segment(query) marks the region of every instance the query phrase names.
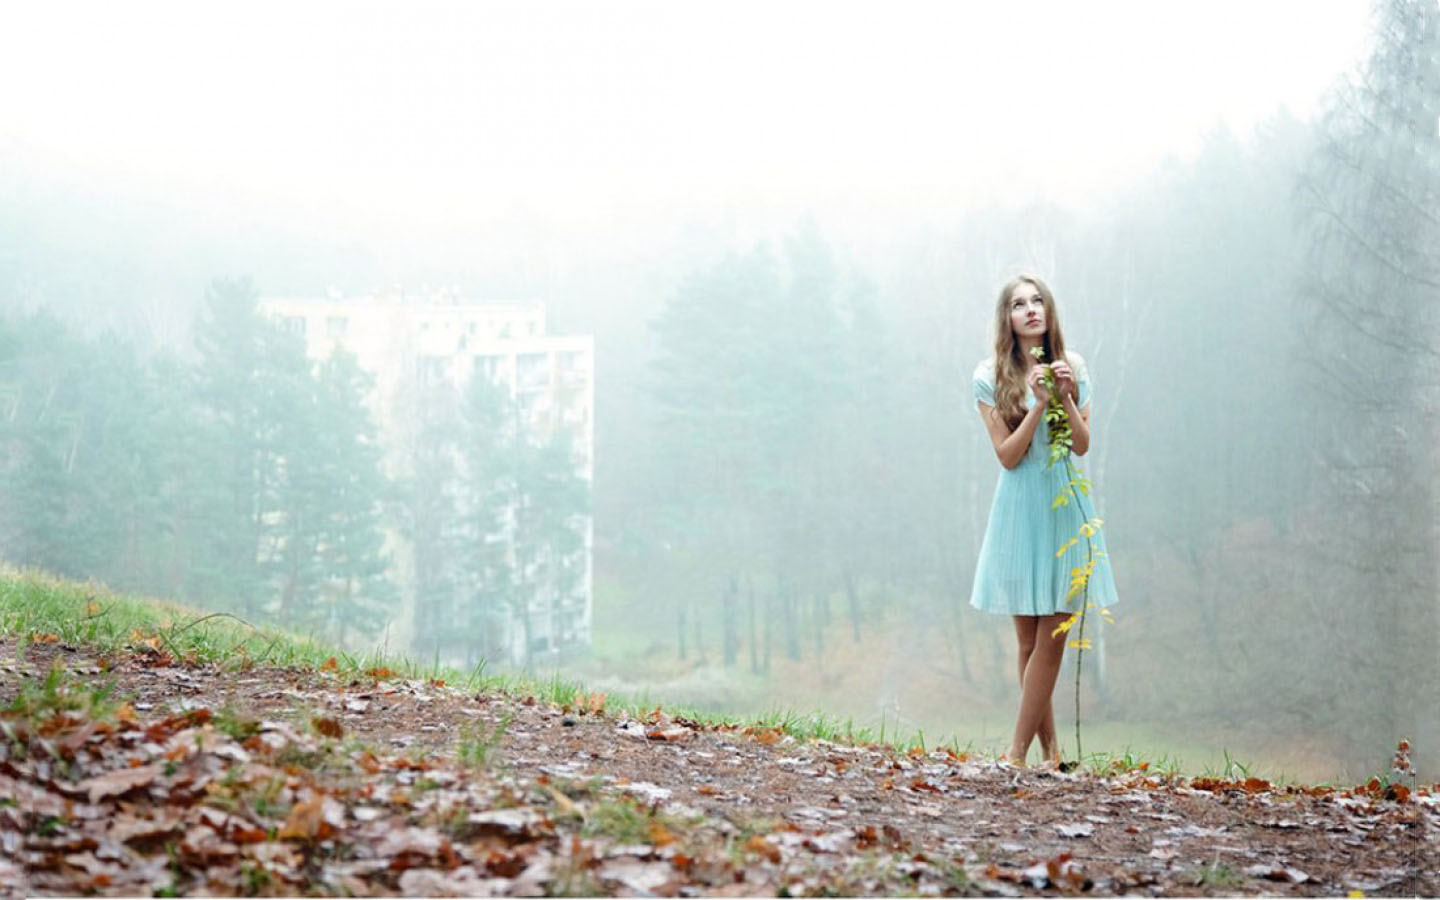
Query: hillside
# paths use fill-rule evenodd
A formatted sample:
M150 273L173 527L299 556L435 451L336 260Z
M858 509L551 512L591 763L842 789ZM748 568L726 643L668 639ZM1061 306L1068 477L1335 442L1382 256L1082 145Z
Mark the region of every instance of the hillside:
M241 644L226 657L185 649L197 629L133 629L122 635L81 627L44 632L32 626L78 603L76 623L102 616L107 606L74 589L42 615L18 606L13 584L3 606L0 780L0 880L7 895L382 894L429 895L913 895L1075 893L1346 895L1440 894L1440 791L1403 780L1343 789L1154 773L1143 763L1080 774L1022 770L948 750L800 740L773 724L706 723L662 710L618 710L603 697L568 691L467 685L328 658L309 665L273 666Z

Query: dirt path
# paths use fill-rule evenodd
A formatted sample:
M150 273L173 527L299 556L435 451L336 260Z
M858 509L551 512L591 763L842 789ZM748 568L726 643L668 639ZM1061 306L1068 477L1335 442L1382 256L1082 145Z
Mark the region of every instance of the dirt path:
M943 751L923 754L795 740L769 729L716 730L657 714L642 722L499 696L477 696L433 683L373 677L346 682L333 673L256 668L236 673L209 666L185 668L145 651L103 659L81 648L36 644L18 658L14 639L0 642L0 701L9 707L28 677L31 696L55 660L66 666L72 698L81 684L112 683L125 706L100 719L83 711L6 714L0 762L0 805L0 883L10 895L161 894L706 895L1164 894L1440 895L1440 798L1435 791L1280 789L1262 782L1167 779L1136 771L1108 777L1024 771Z

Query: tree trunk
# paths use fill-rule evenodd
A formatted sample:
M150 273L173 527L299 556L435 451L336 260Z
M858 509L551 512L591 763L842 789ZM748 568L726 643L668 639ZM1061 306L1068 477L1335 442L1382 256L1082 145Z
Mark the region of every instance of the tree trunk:
M797 594L787 579L782 579L780 588L781 592L780 599L783 618L785 646L787 657L796 661L802 659L800 640L799 615Z
M738 615L737 604L738 585L736 577L732 573L722 596L723 665L728 669L735 666L738 653Z
M747 574L745 579L747 599L749 635L748 648L751 674L759 674L760 670L759 659L759 638L757 626L757 603L753 583Z
M707 662L703 639L703 615L697 607L692 617L693 633L693 642L697 664L704 666Z
M813 598L813 613L812 620L813 637L816 657L819 658L823 654L825 646L824 641L824 631L829 619L829 606L828 599L823 592L816 592Z
M860 603L852 572L847 570L845 576L845 585L849 615L852 627L852 638L854 643L860 643L861 637L861 614Z
M678 659L686 660L687 654L686 632L688 600L682 598L677 609L676 628L678 651Z
M774 609L775 595L768 591L765 595L762 626L764 631L763 644L763 660L762 669L767 675L770 671L772 651L774 623Z

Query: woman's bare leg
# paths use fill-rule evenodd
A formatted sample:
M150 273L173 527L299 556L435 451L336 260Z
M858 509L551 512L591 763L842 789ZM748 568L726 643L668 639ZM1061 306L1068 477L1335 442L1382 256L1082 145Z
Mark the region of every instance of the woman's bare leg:
M1030 745L1036 737L1040 737L1042 750L1047 759L1057 759L1058 751L1051 699L1065 648L1065 634L1051 638L1052 630L1068 616L1064 613L1045 617L1014 617L1021 651L1021 704L1009 757L1017 764L1023 764Z
M1026 667L1034 650L1040 631L1040 618L1035 616L1012 616L1016 631L1018 651L1018 671L1019 683L1023 694ZM1047 697L1046 708L1036 735L1040 741L1043 757L1048 760L1058 761L1059 755L1052 707ZM1024 765L1024 759L1014 760L1017 765Z

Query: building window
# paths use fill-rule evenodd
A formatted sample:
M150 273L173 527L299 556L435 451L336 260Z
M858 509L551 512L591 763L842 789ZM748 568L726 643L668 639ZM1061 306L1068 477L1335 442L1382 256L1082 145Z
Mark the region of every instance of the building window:
M534 388L548 385L550 381L550 370L548 353L526 353L517 355L517 380L522 388Z
M303 337L306 333L306 320L304 316L281 316L279 320L281 327L285 332L298 335Z
M420 356L417 361L417 371L418 381L423 385L435 385L449 379L450 375L449 358L441 356Z

